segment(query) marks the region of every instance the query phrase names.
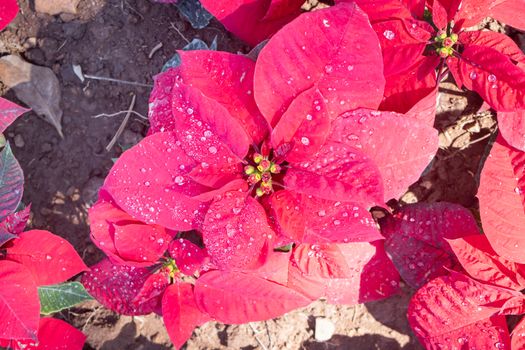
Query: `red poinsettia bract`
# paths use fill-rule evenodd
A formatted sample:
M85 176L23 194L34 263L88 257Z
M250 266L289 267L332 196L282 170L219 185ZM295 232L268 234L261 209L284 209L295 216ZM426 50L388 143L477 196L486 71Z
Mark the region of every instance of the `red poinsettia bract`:
M85 336L73 327L62 321L51 319L40 319L40 302L37 287L56 284L65 281L87 269L81 259L70 244L63 239L47 231L37 230L22 232L30 213L26 210L18 213L11 214L3 220L0 230L0 280L3 286L0 292L0 346L18 349L56 349L49 344L63 344L58 348L80 349L84 342Z
M384 251L382 237L369 209L401 195L419 176L437 150L437 135L427 115L377 112L384 90L382 58L378 40L365 14L354 4L342 4L331 8L301 15L273 36L259 54L256 62L244 56L212 51L179 52L183 64L158 76L150 100L150 134L137 145L122 154L106 179L98 201L90 212L93 242L109 256L83 277L88 291L108 307L124 314L161 313L175 346L182 346L196 326L213 319L226 323L242 323L275 317L325 296L332 303L356 304L389 296L398 289L398 274Z
M510 338L505 315L519 315L525 313L525 298L520 291L525 288L525 265L512 262L498 255L491 247L485 235L476 234L448 241L465 272L461 273L452 271L447 275L434 279L418 290L411 300L408 311L408 318L412 328L419 339L428 349L522 349L524 344L523 319L518 325Z
M301 0L201 0L202 5L212 14L231 32L249 44L255 46L272 35L292 20L296 18L301 12L301 6L305 2Z

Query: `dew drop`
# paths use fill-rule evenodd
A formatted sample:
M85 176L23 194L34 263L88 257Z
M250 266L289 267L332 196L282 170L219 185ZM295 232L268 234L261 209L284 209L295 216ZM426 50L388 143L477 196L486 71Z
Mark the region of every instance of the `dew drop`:
M323 19L323 25L326 27L330 27L329 21L327 19Z
M470 79L475 80L477 77L477 73L473 71L472 71L469 76L470 76Z
M216 154L217 152L217 148L213 146L210 146L208 149L208 151L212 154Z
M186 110L189 115L192 115L194 111L192 108L187 108L187 110Z
M179 185L182 185L184 182L184 177L182 176L176 176L175 179L175 183Z
M490 74L487 78L488 81L491 82L495 82L497 79L495 75L494 74Z
M326 214L325 210L321 210L318 212L318 216L323 217L326 215Z
M309 122L310 121L313 119L313 116L309 114L306 116L306 118Z
M308 146L310 144L310 140L306 137L302 137L301 139L301 143L306 146Z
M395 35L395 33L390 30L385 30L383 33L384 37L388 40L390 40L394 39Z

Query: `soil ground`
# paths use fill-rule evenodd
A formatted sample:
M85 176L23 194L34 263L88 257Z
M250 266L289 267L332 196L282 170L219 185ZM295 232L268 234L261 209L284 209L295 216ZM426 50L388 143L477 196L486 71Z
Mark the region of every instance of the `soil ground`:
M118 142L109 152L105 149L122 122L124 114L111 117L92 118L101 113L112 114L128 108L133 95L137 96L134 111L147 116L149 88L91 80L81 82L73 72L72 65L80 65L86 74L108 77L149 84L153 82L152 78L172 55L195 37L209 43L217 36L219 50L246 53L250 49L224 30L215 20L205 29L195 31L173 6L153 3L146 0L80 0L77 14L48 15L34 12L34 4L27 0L20 0L21 12L14 22L0 35L0 54L18 53L31 63L52 68L61 83L64 139L44 120L33 113L28 113L11 126L6 133L24 170L26 179L24 202L32 204L31 227L51 230L70 241L90 266L103 256L90 241L87 221L87 211L112 164L112 158L118 157L122 150L138 142L147 132L147 123L139 117L132 116ZM351 307L329 305L322 301L270 321L237 326L209 323L197 329L187 345L187 349L385 349L421 349L404 316L412 291L406 286L398 296L382 301ZM495 120L490 112L480 112L481 100L456 88L450 83L443 83L440 95L440 105L435 126L440 132L440 150L431 167L400 201L401 203L447 201L458 203L476 211L476 174L490 134L495 130ZM152 315L134 318L116 315L93 300L59 315L86 333L88 337L85 349L172 349L161 318ZM334 323L337 332L328 342L316 342L313 336L316 317L326 317ZM4 97L16 101L15 94L3 87ZM152 51L160 42L163 46L151 55Z

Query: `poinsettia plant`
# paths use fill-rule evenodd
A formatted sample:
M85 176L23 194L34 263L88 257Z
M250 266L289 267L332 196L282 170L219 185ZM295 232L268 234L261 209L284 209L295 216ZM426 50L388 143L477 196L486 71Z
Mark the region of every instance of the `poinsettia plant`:
M213 51L179 51L181 65L157 76L150 100L149 118L151 126L148 137L122 154L106 179L98 201L90 211L91 235L94 242L108 256L83 277L87 290L103 304L122 314L161 313L174 345L180 348L190 336L194 327L212 319L226 323L242 323L275 317L322 297L335 304L354 304L383 298L397 292L399 275L385 253L382 234L369 210L401 195L419 176L437 151L437 132L432 127L435 102L424 101L405 114L377 110L384 94L383 61L378 39L366 15L357 5L344 3L328 9L302 14L274 35L254 61L246 56Z

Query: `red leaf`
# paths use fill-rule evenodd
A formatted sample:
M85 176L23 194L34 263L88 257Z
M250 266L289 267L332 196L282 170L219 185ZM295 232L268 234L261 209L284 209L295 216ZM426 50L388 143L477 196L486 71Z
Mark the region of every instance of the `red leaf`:
M464 28L473 26L477 24L486 17L490 16L489 9L493 3L502 1L496 0L463 0L459 9L456 15L456 21Z
M229 324L238 324L265 320L280 316L290 311L307 305L312 301L295 291L281 285L250 274L244 274L239 272L223 271L212 271L202 275L195 283L195 299L200 309L205 311L213 318L221 322Z
M509 25L521 30L525 30L525 19L521 16L516 14L525 13L525 3L520 0L504 0L500 1L493 1L492 6L489 12L490 16Z
M0 280L2 283L2 288L0 288L0 339L31 339L36 340L39 318L40 306L37 288L30 271L22 265L14 262L2 260L0 263Z
M517 264L499 256L492 248L485 235L473 235L451 240L447 240L459 261L467 272L472 276L478 280L491 284L511 289L520 290L525 287L525 265Z
M227 108L208 97L199 89L177 81L174 86L176 90L172 99L173 114L175 121L175 133L180 143L180 147L186 152L188 156L197 161L215 165L224 165L237 163L244 158L252 141L240 122L231 115Z
M290 162L298 162L318 152L325 142L330 130L330 115L324 98L320 91L316 89L309 89L300 94L294 99L273 130L271 137L273 148L277 149L281 144L289 143L293 146L288 153L286 153L285 159Z
M413 17L408 7L408 3L414 1L408 0L399 1L397 0L356 0L358 1L350 0L336 0L335 3L351 3L355 2L368 16L371 23L392 19L408 19Z
M379 170L373 161L361 150L336 142L327 142L315 156L301 162L293 164L287 171L283 180L286 188L308 195L318 196L319 198L337 201L348 201L357 202L370 207L377 203L383 203L383 186Z
M30 110L22 107L10 101L0 97L0 133L3 133L9 125L15 121L19 116L26 112ZM13 15L16 15L18 8L16 0L6 0L7 3L0 4L0 14L2 14L2 17L0 17L0 30L2 30L9 21L5 23L6 18L10 15L8 10L2 7L8 6L6 7L12 6L17 7Z
M500 309L499 314L502 315L520 315L525 313L525 297L522 295L508 299Z
M313 244L326 243L369 242L383 238L379 232L377 225L365 207L355 202L337 202L286 190L275 192L271 197L271 206L275 218L283 234L296 243L309 243Z
M254 76L255 63L245 56L216 51L197 50L193 51L178 51L182 64L175 69L178 82L196 89L206 97L213 105L225 107L230 115L241 124L245 131L256 144L262 142L269 130L267 122L259 111L253 96ZM180 94L173 94L173 99L179 99Z
M291 255L291 251L285 252L270 250L268 254L267 258L263 265L255 270L249 272L255 274L259 277L279 284L286 285L288 278L288 264Z
M188 174L197 163L187 155L177 143L176 139L172 133L156 133L145 138L137 145L123 153L117 161L105 181L104 187L113 198L118 206L137 219L147 223L153 223L175 230L189 230L200 227L207 206L192 197L208 190L208 188L196 183L189 178Z
M525 151L525 110L520 111L506 112L497 112L498 126L501 134L504 139L508 143L513 147L521 151Z
M525 177L523 165L525 161L525 153L512 148L499 136L492 149L484 165L481 175L480 184L477 196L480 204L480 213L483 229L494 250L502 257L518 263L525 263L525 237L522 232L525 225L524 198L525 190Z
M0 228L13 234L18 235L23 232L25 228L30 215L31 205L29 205L18 212L9 214L0 224Z
M468 235L475 235L480 233L473 215L467 209L455 204L443 202L429 204L422 203L407 205L393 216L388 218L382 226L382 232L387 238L385 244L386 249L393 262L404 280L414 288L420 287L435 277L447 274L447 269L456 268L458 262L445 238L453 239Z
M525 71L512 63L511 59L504 54L488 47L475 45L465 45L459 64L460 73L462 82L467 88L476 92L497 111L513 111L517 109L525 109Z
M307 90L319 91L333 118L342 112L359 107L376 108L381 100L384 84L382 69L383 64L378 40L364 12L353 3L336 5L330 8L303 14L277 33L261 51L256 64L255 75L255 98L260 110L273 127L295 98Z
M502 343L503 347L496 346L496 348L506 348L510 340L506 326L505 318L501 316L494 316L502 305L510 298L520 295L520 293L502 288L492 286L475 281L462 274L451 272L451 276L444 276L436 278L417 291L410 302L408 310L408 318L410 325L421 342L429 349L454 349L460 344L466 344L465 348L487 349L494 347L496 343ZM490 306L483 306L490 303L495 304Z
M150 124L150 128L147 134L157 133L155 132L175 131L175 122L172 111L172 102L173 88L178 76L175 70L171 69L159 74L154 77L154 85L149 98L148 116Z
M92 240L114 263L140 267L150 266L158 262L159 258L164 254L172 237L162 226L152 225L147 225L140 221L136 220L116 206L114 202L107 192L101 190L99 194L99 200L94 206L90 208L89 213Z
M271 36L283 26L301 13L301 6L304 1L300 0L227 0L201 0L202 5L210 12L231 32L251 45L254 46Z
M436 113L437 108L438 92L438 86L436 85L429 93L415 104L411 108L405 115L411 118L426 122L429 125L434 125L434 121Z
M86 337L83 333L64 321L52 318L41 318L40 320L38 332L38 342L32 341L19 341L15 343L4 342L0 341L0 346L8 346L9 349L18 350L82 350Z
M67 280L83 271L87 271L87 267L82 260L71 244L62 238L47 231L41 230L30 230L20 234L18 239L9 242L5 247L7 250L7 259L21 263L32 273L37 286L57 284Z
M382 112L364 109L360 109L342 114L333 122L329 140L342 143L360 150L375 162L381 174L384 188L384 203L392 198L399 198L407 189L413 183L418 179L425 168L433 158L438 148L438 138L437 131L425 122L420 122L408 117L391 112Z
M410 70L420 60L434 30L428 23L409 19L402 20L398 19L393 19L372 24L378 36L382 50L384 63L384 72L385 76L389 76Z
M266 214L262 206L246 192L238 191L230 191L218 198L211 204L206 216L202 231L203 241L212 260L220 269L246 269L255 268L263 263L268 246L267 241L272 239L275 235L268 224Z
M328 279L343 278L348 278L351 273L349 272L350 268L347 264L345 259L337 244L325 244L321 245L307 244L298 244L293 250L291 264L295 264L304 275Z
M326 297L329 303L340 305L351 305L385 298L397 292L399 285L399 275L386 254L382 245L382 240L374 243L360 243L336 244L346 260L347 266L351 267L346 278L316 278L305 274L291 262L290 266L288 286L314 300L320 297Z
M463 44L483 46L494 49L507 56L513 61L517 63L525 63L525 55L516 43L508 36L504 34L491 31L465 31L460 34L459 41Z
M172 241L169 248L169 252L170 256L174 259L178 268L186 275L190 276L200 270L208 256L206 250L201 248L191 242L191 241L181 238Z
M171 340L176 348L182 347L187 340L191 337L194 328L203 324L211 319L208 315L199 310L196 304L192 285L188 283L183 283L177 282L167 288L162 299L162 312L165 325Z
M437 82L435 69L436 69L440 58L436 56L421 56L420 59L413 68L401 73L386 77L386 81L384 97L379 109L386 111L392 111L400 113L406 113L413 108L416 104L435 90L437 86Z
M111 263L109 259L105 259L90 268L92 270L84 274L82 278L82 282L88 292L102 304L106 307L118 313L125 315L142 315L150 313L156 310L159 302L158 298L151 299L140 305L135 305L135 300L141 291L145 282L146 282L151 274L150 269L121 265L115 265Z
M188 175L190 179L202 185L214 188L219 188L225 184L240 178L242 178L243 171L243 167L242 163L224 164L217 165L205 163L199 163L189 173Z
M0 5L0 14L2 14L0 18L0 30L3 30L16 16L18 12L19 8L17 2L17 0L4 0Z
M115 247L120 257L134 266L147 266L155 264L164 254L167 249L172 237L166 233L164 227L152 225L147 225L140 223L113 223L114 235L114 241Z
M445 30L448 23L454 19L458 17L463 18L460 16L456 16L460 4L463 0L434 0L432 3L432 19L436 26L440 29ZM462 2L464 3L468 3L468 0Z
M155 273L150 275L149 275L134 298L131 301L131 305L137 308L140 308L142 304L145 304L152 301L152 299L159 298L164 292L169 285L170 281L170 277L169 272L167 268L162 268ZM157 303L155 300L153 302Z
M21 200L23 192L24 176L23 172L18 162L12 152L11 148L8 143L0 153L0 221L4 219L15 211Z

